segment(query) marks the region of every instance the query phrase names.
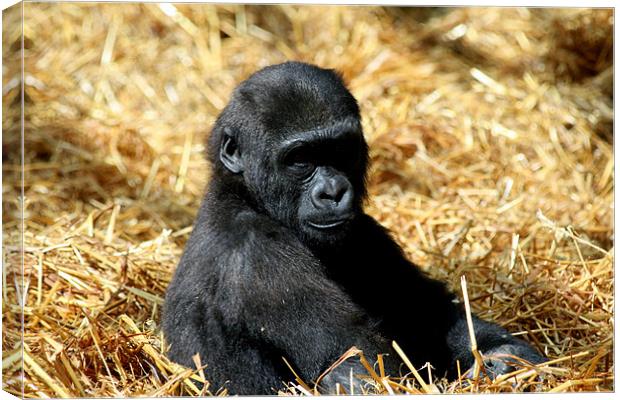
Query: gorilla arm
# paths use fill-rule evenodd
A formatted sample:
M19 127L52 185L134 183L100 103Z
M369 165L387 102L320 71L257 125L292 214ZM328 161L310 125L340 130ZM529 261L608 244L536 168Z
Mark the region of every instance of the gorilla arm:
M382 291L381 296L376 296L365 305L365 309L380 311L386 329L405 351L405 353L422 364L428 361L442 374L445 370L451 378L457 375L456 363L459 359L461 371L465 371L473 365L473 359L464 309L456 300L455 296L447 291L443 283L429 278L414 265L406 259L401 250L384 228L371 218L366 216L362 221L362 227L356 230L363 233L366 239L356 237L359 260L358 265L366 265L369 270L358 270L357 277L370 277L373 282L357 283L356 287L363 287L371 284L376 287L386 287L391 289ZM514 355L534 363L539 363L545 360L535 349L525 342L512 336L508 331L496 324L480 320L474 316L473 322L478 348L484 356L507 354ZM492 374L508 373L511 369L504 361L489 361L487 370ZM403 329L403 324L407 317L420 322L410 330ZM402 306L406 305L416 313L404 316ZM353 299L362 301L369 296L358 293ZM365 253L363 249L372 249ZM374 266L375 272L370 271Z

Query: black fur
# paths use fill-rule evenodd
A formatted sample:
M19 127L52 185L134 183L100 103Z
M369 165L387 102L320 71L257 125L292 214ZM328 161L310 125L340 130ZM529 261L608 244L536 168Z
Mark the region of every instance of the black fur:
M417 366L429 361L439 373L454 377L457 359L463 372L473 364L463 310L440 283L428 278L409 262L384 228L362 211L368 155L367 146L363 138L358 106L337 73L303 63L291 62L262 69L240 85L215 124L208 145L213 174L193 230L166 297L163 325L172 360L191 367L196 352L207 366L206 375L215 387L226 386L232 394L272 394L293 376L281 358L285 358L305 381L312 382L351 346L357 346L372 360L378 353L393 354L391 341L395 339ZM544 360L534 349L499 326L475 319L478 346L483 354L511 353L536 363ZM351 372L366 374L357 363L347 362L324 378L323 383L330 391L338 381L346 387ZM386 356L388 373L397 375L399 364L396 355ZM489 365L495 374L509 370L502 361Z

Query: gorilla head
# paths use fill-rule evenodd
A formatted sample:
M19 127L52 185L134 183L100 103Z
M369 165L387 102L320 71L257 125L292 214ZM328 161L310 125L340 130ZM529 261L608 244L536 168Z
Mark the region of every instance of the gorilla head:
M301 63L290 62L261 70L253 75L236 89L229 104L218 118L209 141L209 158L215 169L214 177L229 181L236 180L244 198L249 198L255 207L296 232L305 243L317 245L332 243L344 237L353 219L360 213L365 191L365 179L368 160L368 148L363 136L358 105L336 72Z

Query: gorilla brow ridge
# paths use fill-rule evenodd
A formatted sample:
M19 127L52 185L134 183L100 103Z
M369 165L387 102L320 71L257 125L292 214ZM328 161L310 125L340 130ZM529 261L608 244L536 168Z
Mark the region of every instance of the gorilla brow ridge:
M314 142L326 139L337 139L341 137L345 137L352 134L362 133L361 128L355 117L344 117L346 118L335 121L329 125L319 126L310 130L289 133L289 137L283 141L281 148L286 148L296 142Z

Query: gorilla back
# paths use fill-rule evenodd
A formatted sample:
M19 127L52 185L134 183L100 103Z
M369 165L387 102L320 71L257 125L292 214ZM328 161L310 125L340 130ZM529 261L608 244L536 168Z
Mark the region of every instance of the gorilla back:
M171 360L193 367L192 355L199 353L212 387L225 386L232 394L273 394L293 377L283 358L306 382L313 381L353 345L359 348L371 359L386 353L386 370L395 376L398 372L398 357L390 356L392 340L396 340L417 365L430 361L439 374L455 375L457 359L463 371L473 365L464 313L441 283L428 278L409 262L384 228L363 212L368 151L362 132L358 105L336 72L296 61L261 69L238 86L216 122L208 142L208 156L213 172L191 235L166 296L163 323ZM533 363L544 360L532 347L494 324L474 319L478 348L486 355L515 355ZM331 392L337 383L347 386L351 372L356 376L367 373L359 363L345 362L328 374L320 385ZM400 308L418 304L417 325L403 326ZM506 373L511 366L500 359L488 363L490 373Z

